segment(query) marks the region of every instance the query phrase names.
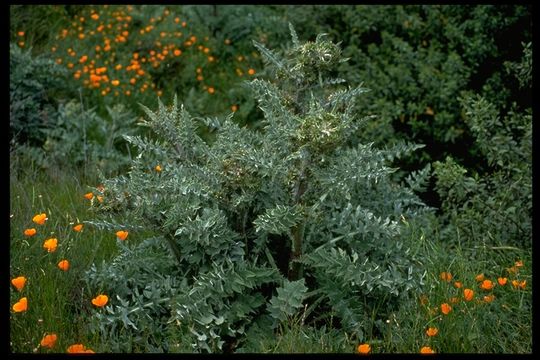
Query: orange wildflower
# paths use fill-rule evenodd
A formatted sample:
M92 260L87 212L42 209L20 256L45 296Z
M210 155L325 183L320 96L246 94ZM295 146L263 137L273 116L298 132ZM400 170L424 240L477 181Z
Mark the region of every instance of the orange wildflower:
M20 31L16 34L18 34L18 36L22 37L26 34L25 33L24 31Z
M161 166L160 165L156 165L155 169L157 172L161 172L162 170Z
M65 260L62 260L57 264L58 268L64 271L68 271L69 267L70 266L69 261L64 259Z
M37 232L35 228L28 228L30 229L25 229L24 231L24 235L28 236L31 237L29 236L34 236Z
M488 295L483 297L484 302L488 303L492 302L495 298L496 297L492 294Z
M368 354L371 350L371 346L369 344L365 343L364 344L360 344L357 349L358 353L363 354Z
M90 349L88 349L82 344L76 344L69 346L67 350L67 353L93 353L95 352Z
M457 288L461 288L463 286L462 282L458 281L456 281L455 283L454 281L454 286Z
M215 90L213 87L209 87L207 91L209 92L207 93L214 94Z
M232 112L236 112L238 110L238 106L236 105L232 105L231 108Z
M98 202L102 203L103 201L103 196L99 196L98 194L97 198ZM129 89L127 92L126 90L126 95L130 95Z
M255 74L255 70L251 68L248 70L248 74L250 75L254 75Z
M474 291L470 289L464 289L464 297L466 301L471 301L473 299L474 295Z
M515 267L523 267L523 262L520 260L519 260L515 262Z
M452 309L452 307L448 304L446 303L442 303L440 307L441 307L441 312L446 315L450 313Z
M90 200L94 197L94 194L90 192L91 193L87 193L83 196L87 199Z
M437 335L438 333L438 329L436 328L429 327L426 332L427 335L431 337Z
M83 55L79 60L79 63L83 63L87 61L88 57L87 55Z
M175 56L180 56L182 53L182 51L178 49L175 49L173 53Z
M56 251L57 245L57 239L55 238L51 238L47 240L46 239L43 245L43 248L47 250L48 252L52 252Z
M440 278L444 281L449 282L451 281L453 276L452 275L451 273L447 272L443 272L440 274Z
M22 290L24 287L27 280L24 276L18 276L20 277L13 278L11 281L11 282L15 287L18 291L22 291Z
M490 280L485 279L480 285L481 288L485 290L489 290L493 289L494 285L494 283Z
M57 335L53 333L52 333L44 336L41 341L40 344L42 347L53 348L57 340Z
M112 80L111 83L112 85L117 86L120 84L119 80Z
M482 273L480 274L475 277L476 281L480 281L479 282L484 280L485 278L484 274Z
M26 297L22 297L18 302L14 304L12 308L14 312L22 312L26 311L28 306Z
M451 298L450 299L450 303L454 304L459 302L460 299L457 297L453 297Z
M93 20L97 20L99 19L99 15L96 13L95 13L91 15L91 17Z
M504 277L499 277L497 280L499 285L502 286L504 286L507 282L508 279L506 277L502 278Z
M74 226L73 229L74 231L79 232L82 230L84 225L82 224L78 224Z
M512 282L512 286L516 289L518 288L525 289L526 285L526 280L521 281L521 282L517 280L513 280Z
M44 224L46 220L48 220L46 213L42 213L34 216L32 220L33 222L39 225L43 225Z
M421 348L420 351L421 354L432 354L436 352L430 348L432 347L426 346L425 346Z
M121 240L125 240L127 238L128 234L128 232L127 231L123 231L121 230L116 232L116 236Z
M108 301L108 299L107 295L99 295L93 299L92 299L91 303L97 307L102 307L106 305Z

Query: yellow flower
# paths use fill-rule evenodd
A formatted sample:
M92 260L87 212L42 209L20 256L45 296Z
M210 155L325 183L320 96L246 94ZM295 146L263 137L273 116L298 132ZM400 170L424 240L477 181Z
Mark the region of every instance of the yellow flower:
M437 328L429 327L426 332L427 335L431 337L436 335L438 334L438 330Z
M64 259L65 260L62 260L57 264L58 268L64 271L68 271L69 267L70 266L69 261Z
M26 297L22 297L18 302L14 304L12 308L14 312L22 312L26 311L28 306Z
M108 297L105 295L99 295L93 299L92 299L91 303L97 307L102 307L106 305L108 301Z
M52 334L48 334L43 337L40 343L40 344L42 347L53 348L57 340L57 335L53 333Z
M39 225L43 225L47 219L47 215L45 213L41 213L34 216L32 220L33 222Z
M52 252L56 251L57 245L57 239L55 238L51 238L47 240L46 239L43 245L43 248L47 250L48 252Z
M470 289L464 289L464 297L466 301L471 301L473 299L474 295L474 291Z
M116 235L120 240L125 240L127 237L129 233L126 231L118 231L117 230Z
M23 276L18 276L20 277L13 278L11 281L11 282L15 287L18 291L22 291L22 290L24 287L27 279Z
M360 344L357 349L358 353L363 354L368 354L371 350L371 346L369 344L365 343L364 344Z

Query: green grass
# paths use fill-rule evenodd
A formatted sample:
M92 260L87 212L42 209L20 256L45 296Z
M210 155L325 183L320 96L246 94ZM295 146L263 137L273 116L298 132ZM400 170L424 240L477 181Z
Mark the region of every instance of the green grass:
M115 235L96 230L86 224L81 233L75 232L72 228L77 223L83 223L94 215L88 210L90 202L82 196L88 191L86 184L96 186L95 180L77 171L60 169L45 171L37 169L30 163L22 163L12 158L10 180L10 278L25 276L28 281L20 293L12 285L10 296L11 306L22 297L28 297L28 311L21 313L10 312L11 350L15 352L49 351L38 348L38 344L45 333L53 332L58 335L55 351L65 352L68 346L75 343L82 343L91 347L93 341L84 330L84 320L91 308L91 295L85 291L82 280L83 274L92 263L111 258L116 252ZM53 237L58 239L57 251L49 253L42 247L44 240ZM47 214L48 220L41 226L32 222L32 216L43 212ZM56 267L61 258L70 261L70 269L65 273ZM36 228L37 234L31 237L24 236L23 231L27 228Z

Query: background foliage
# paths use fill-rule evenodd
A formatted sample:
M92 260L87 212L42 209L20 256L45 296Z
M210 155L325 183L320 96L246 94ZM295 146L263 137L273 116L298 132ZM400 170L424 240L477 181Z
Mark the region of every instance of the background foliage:
M37 310L11 316L13 351L47 351L37 346L45 327L66 328L60 345L68 347L68 339L88 342L95 351L140 352L351 352L361 342L370 342L373 352L415 352L428 345L441 352L530 352L530 287L497 286L492 303L458 308L452 321L432 309L461 294L438 277L445 270L464 280L484 272L495 280L500 276L529 279L532 238L532 10L530 5L263 5L64 5L10 6L10 77L11 275L29 274L33 304L41 303L51 316L41 316ZM43 281L55 265L32 267L26 259L38 255L40 244L20 236L35 214L49 210L60 228L83 219L101 245L96 253L87 237L76 251L69 239L62 253L83 263L66 283ZM65 184L70 191L91 192L108 200L83 209L79 200L57 192ZM67 327L46 304L54 294L70 294L80 305L62 301ZM109 306L94 310L87 299L98 291L111 294ZM425 338L425 326L436 322L446 337ZM120 227L130 230L129 241L112 240ZM512 264L524 260L525 266L517 273L507 271ZM431 310L418 303L419 295L429 296ZM498 330L486 325L494 322L511 324ZM26 324L43 324L32 331L24 331ZM47 232L68 234L51 226ZM469 334L467 340L447 334ZM487 315L484 305L499 315ZM12 288L11 303L19 296Z

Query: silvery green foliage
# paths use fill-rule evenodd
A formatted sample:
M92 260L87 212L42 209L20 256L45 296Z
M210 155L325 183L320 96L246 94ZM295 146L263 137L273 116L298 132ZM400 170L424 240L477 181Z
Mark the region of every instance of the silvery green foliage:
M125 137L140 150L127 174L103 181L105 202L96 206L105 212L120 212L131 221L123 226L129 230L142 226L163 241L171 252L159 260L149 247L136 263L175 261L175 270L155 273L156 279L164 276L179 277L181 285L166 293L169 330L189 335L193 351L233 351L251 325L278 327L279 322L294 317L301 308L312 304L309 312L319 317L330 309L340 320L344 331L354 334L362 342L366 328L371 326L373 310L380 309L375 318L380 319L413 288L421 285L421 275L406 245L407 240L400 218L413 219L429 211L409 187L392 182L391 175L396 171L387 164L394 158L412 152L418 145L404 144L386 149L377 149L371 144L357 143L354 133L371 118L357 118L351 109L356 97L367 91L362 87L350 88L332 76L336 66L343 61L339 47L320 34L314 42L300 43L292 27L293 45L282 55L255 43L267 63L273 82L256 78L249 84L265 116L258 130L237 126L231 116L221 119L195 119L176 101L168 108L160 102L157 112L145 109L149 118L145 124L155 131L157 139ZM196 129L211 124L215 134L212 142L204 142ZM109 269L103 265L88 279L91 286L99 286L98 278ZM107 324L120 316L116 312L100 317L101 329L110 329ZM410 179L411 184L422 184L428 174L420 172ZM133 296L122 291L117 301L113 295L110 307ZM142 245L128 244L128 248L135 252ZM161 318L155 318L157 330L162 325ZM144 288L145 284L133 284L137 288ZM129 262L128 256L119 263Z

